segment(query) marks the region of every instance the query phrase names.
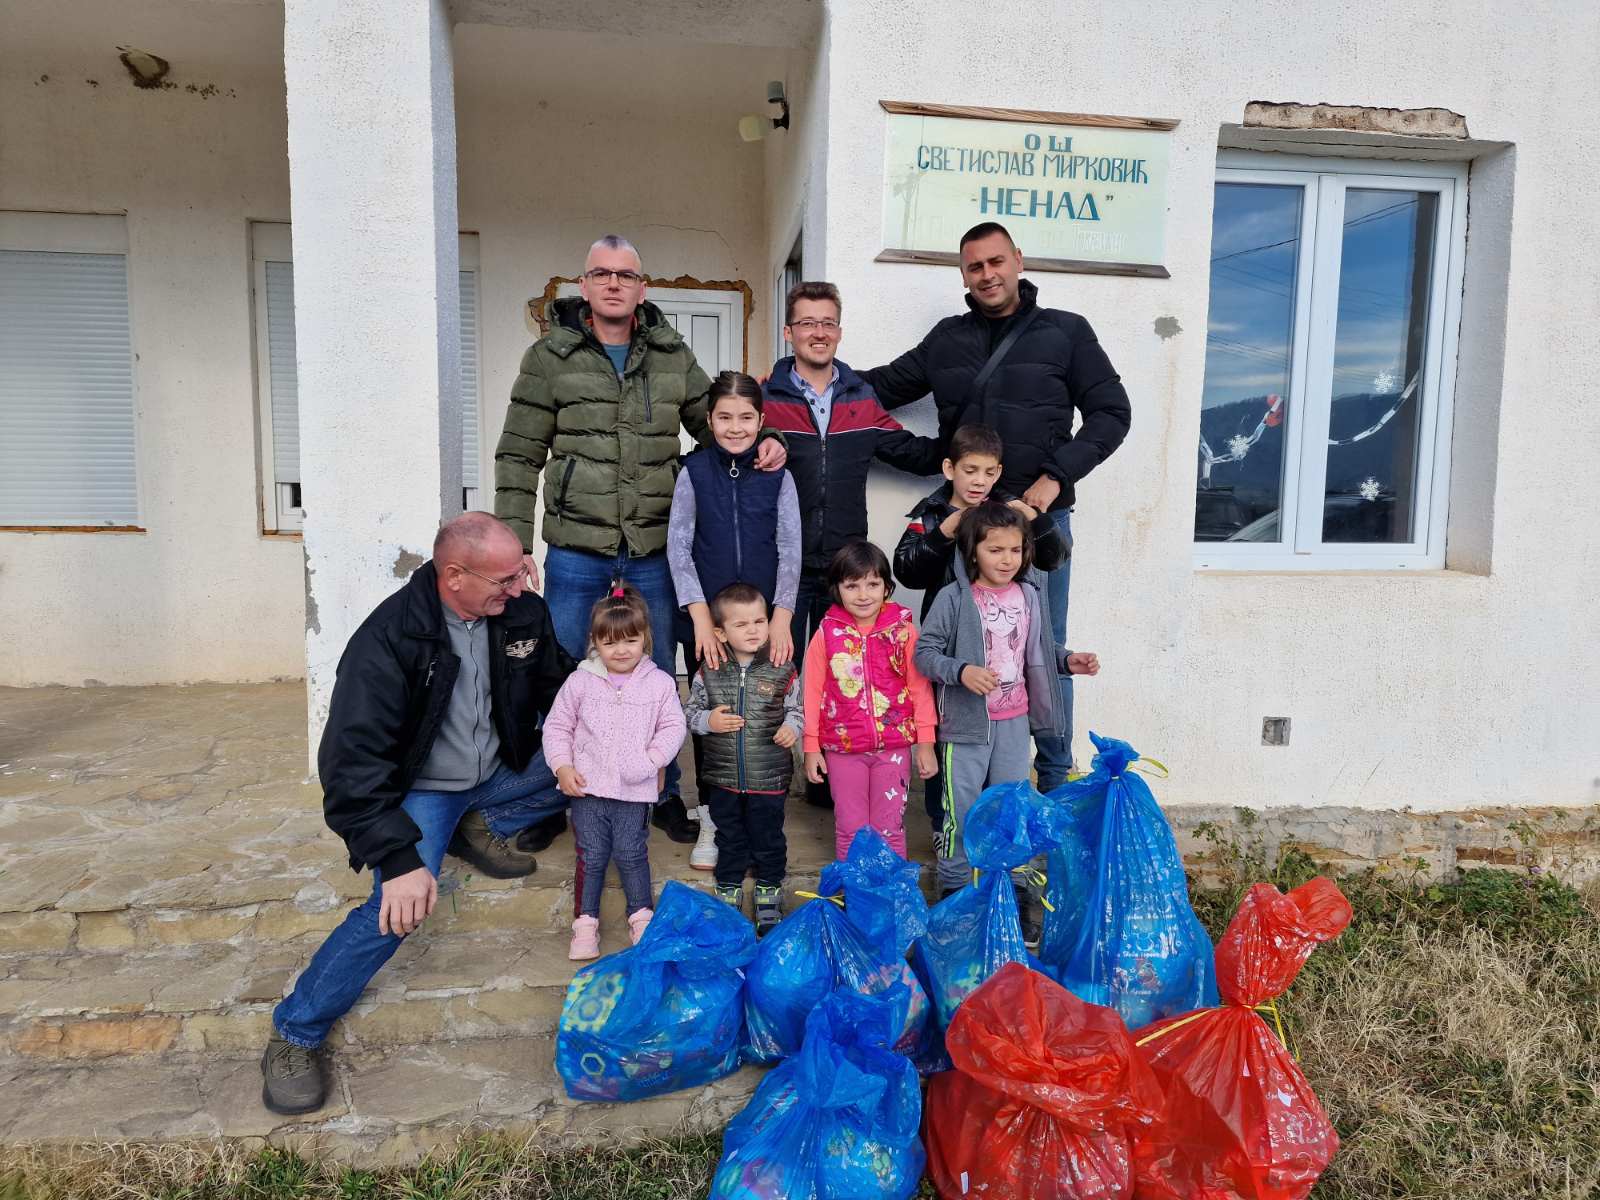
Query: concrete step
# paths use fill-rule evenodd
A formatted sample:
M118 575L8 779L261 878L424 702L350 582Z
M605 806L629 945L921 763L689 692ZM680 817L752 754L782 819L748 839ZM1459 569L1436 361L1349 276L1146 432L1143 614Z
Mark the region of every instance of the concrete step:
M0 956L0 1053L39 1062L93 1060L193 1051L236 1055L257 1053L271 1032L270 1013L323 941L317 929L272 942L256 938L248 925L229 939L182 942L170 930L202 917L184 914L168 920L167 940L108 950L69 949ZM551 1033L556 1027L567 986L578 966L567 958L571 913L570 882L564 887L523 886L475 895L449 892L419 930L408 937L329 1038L333 1047L366 1048L426 1043L439 1039L499 1038ZM602 907L602 951L610 954L629 945L621 889L608 888ZM816 876L790 875L788 908L806 902L794 892L816 888ZM704 872L688 882L710 886Z
M0 1141L50 1144L89 1140L186 1141L217 1138L298 1148L365 1165L407 1163L473 1129L491 1129L514 1136L533 1134L588 1143L659 1134L686 1127L719 1128L745 1105L763 1070L749 1067L710 1085L630 1104L591 1104L569 1101L554 1070L553 1037L544 1035L434 1042L417 1047L351 1049L326 1057L330 1098L322 1111L295 1118L275 1116L262 1107L259 1058L182 1053L107 1062L40 1064L17 1058L0 1061Z

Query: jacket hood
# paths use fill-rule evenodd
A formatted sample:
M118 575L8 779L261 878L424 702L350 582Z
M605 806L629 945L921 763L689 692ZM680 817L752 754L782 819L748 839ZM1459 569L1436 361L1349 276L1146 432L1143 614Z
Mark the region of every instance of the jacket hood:
M767 391L798 400L803 400L803 395L793 384L791 377L796 361L792 354L779 359L775 362L764 385ZM836 394L845 390L867 386L864 380L844 361L836 358L832 365L838 369L838 379L836 383Z
M1020 278L1019 283L1019 304L1016 312L1010 315L1015 317L1037 306L1037 287L1028 278ZM968 308L973 314L985 319L988 319L968 292L964 297Z
M603 680L609 680L610 674L607 668L592 649L587 656L579 663L577 669L586 672ZM659 670L650 655L646 654L629 674L628 681L624 686L631 687L654 670Z
M870 633L875 634L911 619L910 609L890 600L885 602ZM845 624L853 628L855 624L854 618L840 605L835 603L829 609L822 620Z
M561 357L566 357L587 341L599 346L591 325L589 303L580 296L557 297L550 306L551 328L545 339L549 348ZM650 301L644 301L635 309L635 337L641 337L652 347L663 350L672 350L683 344L682 336L670 323L660 309Z

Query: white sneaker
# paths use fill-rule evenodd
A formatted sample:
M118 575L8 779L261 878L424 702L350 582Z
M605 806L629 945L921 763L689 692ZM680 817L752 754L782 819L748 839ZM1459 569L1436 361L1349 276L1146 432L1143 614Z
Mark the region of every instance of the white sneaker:
M689 857L689 862L692 868L704 871L713 871L719 858L714 838L715 830L708 807L702 805L692 814L698 818L699 824L698 837Z

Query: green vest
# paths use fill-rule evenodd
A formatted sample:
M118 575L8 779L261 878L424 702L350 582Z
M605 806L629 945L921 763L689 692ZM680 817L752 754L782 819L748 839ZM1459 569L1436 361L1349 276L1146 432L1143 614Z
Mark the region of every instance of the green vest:
M712 786L738 792L787 793L794 763L792 750L777 745L773 739L784 719L784 697L795 675L794 665L774 666L763 649L745 669L731 658L715 671L702 668L708 710L725 704L734 715L745 717L745 728L733 733L709 734L703 737L702 777Z

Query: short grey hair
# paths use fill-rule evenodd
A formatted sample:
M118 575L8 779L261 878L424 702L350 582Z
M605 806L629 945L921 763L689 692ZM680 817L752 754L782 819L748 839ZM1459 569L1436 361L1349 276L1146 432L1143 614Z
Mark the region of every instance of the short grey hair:
M434 538L432 557L437 567L451 561L478 561L490 543L496 539L520 542L518 535L508 524L491 514L480 511L468 511L443 524Z
M590 247L585 261L598 250L602 249L626 251L632 253L642 269L642 257L634 244L626 238L618 234L608 233L596 240Z

